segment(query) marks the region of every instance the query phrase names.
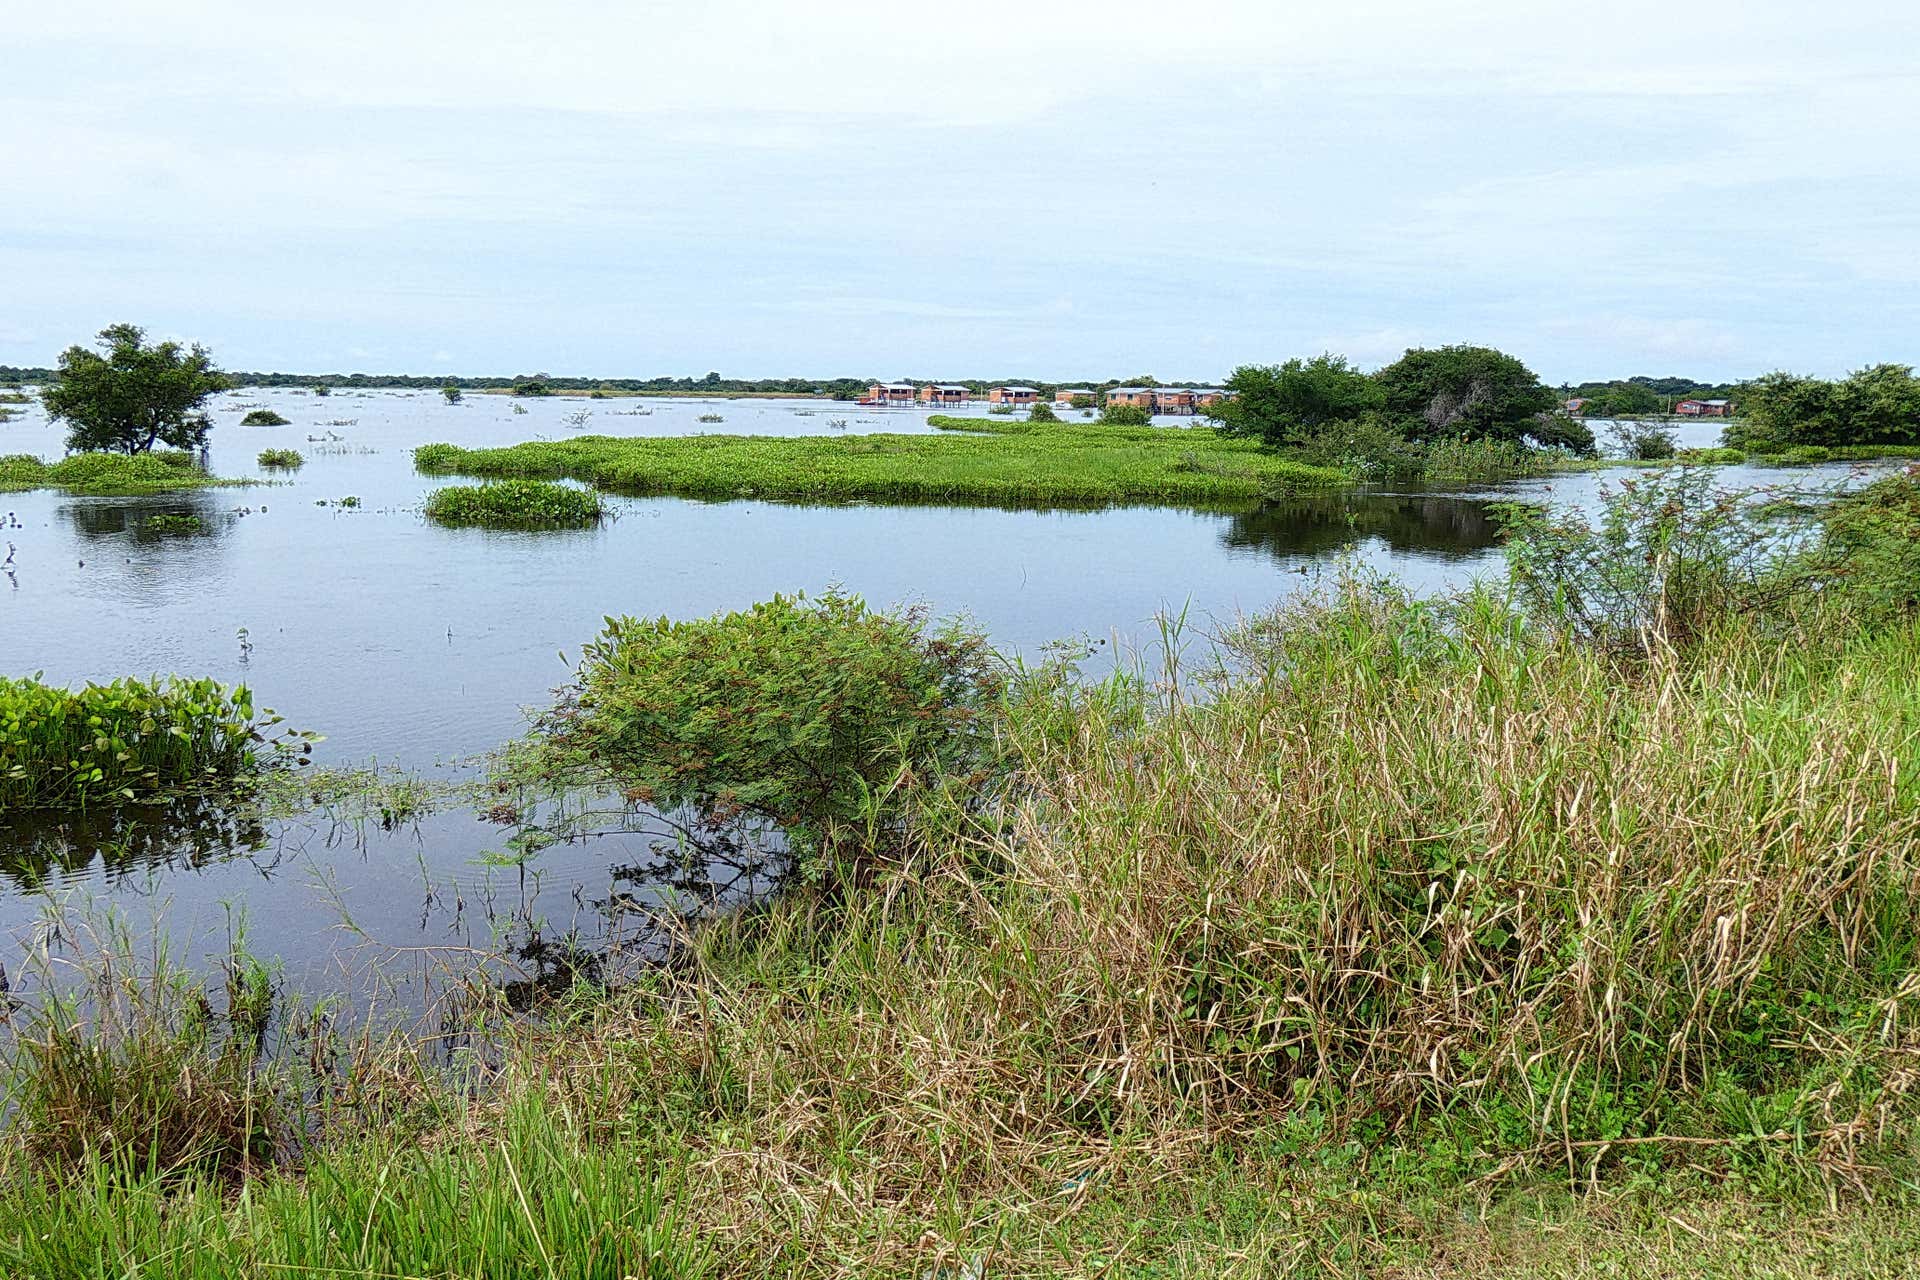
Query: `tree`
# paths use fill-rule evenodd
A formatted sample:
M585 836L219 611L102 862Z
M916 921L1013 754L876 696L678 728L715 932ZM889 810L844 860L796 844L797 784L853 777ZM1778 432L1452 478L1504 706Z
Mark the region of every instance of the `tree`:
M1799 446L1834 446L1920 443L1920 382L1909 365L1883 364L1861 369L1839 382L1775 372L1753 381L1741 394L1742 420L1730 425L1724 433L1728 445L1760 451Z
M464 396L460 387L452 385L446 385L441 388L441 393L448 404L460 403Z
M1205 411L1225 434L1257 438L1272 446L1295 444L1330 424L1354 421L1382 406L1386 396L1379 383L1350 364L1344 356L1324 354L1308 360L1292 359L1279 366L1243 366L1235 370L1225 386L1235 394Z
M75 344L58 359L58 381L44 391L42 399L50 418L69 423L67 446L71 451L111 451L137 455L159 444L178 449L203 448L211 423L200 410L205 401L231 384L213 364L210 353L198 343L186 349L171 341L146 346L142 328L129 324L116 324L99 331L98 340L102 355Z
M1409 435L1421 439L1462 436L1510 441L1578 438L1579 432L1568 432L1568 420L1553 413L1557 398L1521 360L1492 348L1464 345L1453 345L1432 349L1411 349L1376 375L1390 412L1405 423Z

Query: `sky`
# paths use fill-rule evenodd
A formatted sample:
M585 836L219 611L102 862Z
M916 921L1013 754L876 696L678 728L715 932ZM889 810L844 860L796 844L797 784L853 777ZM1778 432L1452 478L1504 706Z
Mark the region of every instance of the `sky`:
M1551 383L1652 373L1728 381L1778 368L1831 376L1876 361L1920 362L1920 6L1889 0L1611 0L1599 5L1434 0L883 3L666 0L267 5L210 0L42 6L12 27L0 95L0 364L42 365L111 322L207 344L224 367L252 371L771 377L1222 378L1235 366L1333 350L1374 368L1413 346L1476 341L1517 353Z

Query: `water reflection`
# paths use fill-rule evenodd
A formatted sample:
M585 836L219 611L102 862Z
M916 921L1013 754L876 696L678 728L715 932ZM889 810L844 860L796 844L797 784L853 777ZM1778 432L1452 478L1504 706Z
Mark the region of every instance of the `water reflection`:
M1381 540L1394 552L1419 553L1448 560L1479 558L1499 544L1498 528L1489 502L1444 494L1354 493L1298 496L1232 516L1221 538L1227 547L1262 549L1284 563L1333 554L1365 539Z
M250 807L208 796L186 796L160 806L128 806L82 814L14 814L0 825L0 882L19 893L35 893L51 884L83 876L97 876L111 886L128 885L162 870L200 870L212 864L251 857L259 867L267 864L256 856L268 851L272 843L267 828Z

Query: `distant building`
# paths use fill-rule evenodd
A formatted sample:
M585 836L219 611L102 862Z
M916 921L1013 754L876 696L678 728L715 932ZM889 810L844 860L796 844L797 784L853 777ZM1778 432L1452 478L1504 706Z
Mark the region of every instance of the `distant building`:
M1232 397L1232 393L1220 388L1196 388L1193 393L1195 406L1202 409L1214 406Z
M1679 416L1694 417L1730 417L1733 409L1732 401L1724 399L1687 399L1675 404L1674 413Z
M865 403L893 406L911 406L915 398L917 390L912 383L871 383Z
M1196 398L1193 390L1186 388L1159 388L1153 392L1153 408L1155 413L1173 415L1190 415L1195 412Z
M988 398L992 404L1023 405L1031 405L1036 402L1039 394L1036 388L1025 386L1000 386L989 389Z
M1575 397L1564 401L1564 407L1568 413L1578 415L1588 402L1587 398Z
M1085 397L1091 400L1097 399L1096 394L1089 388L1068 388L1057 390L1054 394L1054 402L1055 406L1070 407L1074 399L1080 397Z
M1105 404L1109 406L1129 406L1152 410L1154 393L1153 389L1144 387L1130 386L1113 388L1106 393Z
M930 404L950 406L967 404L972 398L971 389L965 385L955 384L930 384L919 389L918 396L921 402Z

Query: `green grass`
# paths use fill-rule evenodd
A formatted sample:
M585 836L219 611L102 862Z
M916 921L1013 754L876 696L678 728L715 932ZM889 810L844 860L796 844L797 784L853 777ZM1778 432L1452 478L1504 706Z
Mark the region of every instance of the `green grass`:
M1251 444L1226 439L1207 428L1121 428L936 417L930 421L950 434L779 438L718 435L670 438L586 437L475 451L438 443L415 450L415 464L423 471L506 477L570 477L622 492L674 494L691 497L1090 504L1133 502L1240 503L1289 488L1326 488L1350 483L1344 473L1281 460Z
M278 723L277 717L255 715L251 694L245 687L227 688L211 680L174 677L148 682L127 678L73 690L47 685L36 679L0 677L0 808L84 808L162 796L181 789L229 782L258 768L278 750L262 738L262 731Z
M426 516L441 524L529 530L576 529L595 526L606 514L600 496L591 490L536 480L508 480L475 486L448 486L432 493L425 504Z
M87 495L142 495L181 489L243 485L254 482L213 477L197 465L190 453L157 451L133 455L113 453L77 453L50 464L26 454L0 456L0 493L53 487Z
M297 469L304 465L304 457L299 451L289 448L269 448L261 451L257 457L258 465L264 468Z

